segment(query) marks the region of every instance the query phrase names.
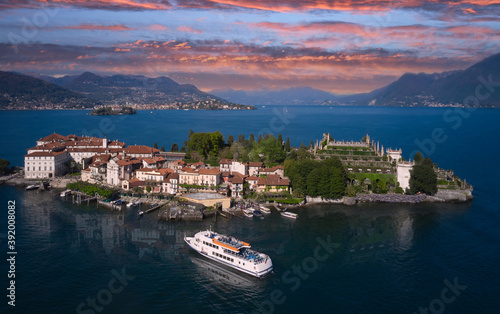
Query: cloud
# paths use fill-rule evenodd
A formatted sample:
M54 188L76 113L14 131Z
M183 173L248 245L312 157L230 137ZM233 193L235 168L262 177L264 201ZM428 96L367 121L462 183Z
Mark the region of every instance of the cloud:
M431 11L439 11L455 9L465 10L463 14L469 14L480 8L498 5L498 1L490 0L458 0L443 2L436 0L405 0L401 1L379 0L348 0L344 1L332 0L305 0L301 1L289 0L193 0L189 1L173 0L89 0L12 0L0 4L0 9L25 8L40 8L48 5L64 7L70 7L107 10L146 10L201 9L224 10L256 10L280 12L308 12L321 10L338 11L355 11L362 12L387 11L399 9L419 9Z
M201 30L195 29L191 27L187 26L180 26L176 28L177 31L184 32L200 34L203 33Z
M148 29L154 31L168 31L169 29L169 28L162 25L156 24L149 26Z
M128 31L135 30L135 28L128 27L122 24L118 25L107 25L89 24L83 23L85 24L81 24L74 26L69 26L55 27L55 29L60 29L81 30L99 30L118 31Z

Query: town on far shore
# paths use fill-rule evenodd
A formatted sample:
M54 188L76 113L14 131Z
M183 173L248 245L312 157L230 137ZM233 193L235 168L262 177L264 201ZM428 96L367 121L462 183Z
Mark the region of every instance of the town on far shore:
M244 202L297 205L323 202L353 204L360 202L404 202L408 203L450 201L467 201L472 199L472 186L455 175L452 170L441 169L417 152L413 161L404 160L401 149L386 148L367 134L361 141L334 140L328 133L308 146L291 147L289 138L283 140L282 135L259 135L257 140L252 133L247 140L241 133L237 139L231 135L226 138L218 131L211 133L196 133L191 130L185 145L179 150L175 142L169 152L162 146L131 145L115 140L86 136L51 134L36 141L36 146L29 148L24 158L24 180L57 182L64 178L71 178L68 188L85 192L91 191L98 198L126 197L132 203L131 197L140 198L180 200L225 210L239 206ZM100 188L86 189L89 185Z

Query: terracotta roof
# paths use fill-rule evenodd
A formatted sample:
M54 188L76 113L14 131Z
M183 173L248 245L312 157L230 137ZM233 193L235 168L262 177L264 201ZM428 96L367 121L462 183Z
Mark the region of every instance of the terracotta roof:
M249 162L248 165L250 167L261 167L263 166L263 162Z
M230 178L229 181L234 184L243 184L243 178L239 177L232 177L234 178Z
M177 173L169 173L167 177L162 181L165 182L170 182L170 180L179 180L179 174Z
M63 151L59 152L34 152L30 154L25 155L25 157L46 157L57 156L62 154L66 154L66 151Z
M197 172L193 169L189 167L184 167L180 170L186 173L195 173Z
M230 159L221 159L219 163L220 164L232 164L232 160Z
M288 179L284 179L282 178L278 175L268 175L266 181L265 179L265 184L268 186L289 186L290 183Z
M284 166L282 165L278 165L272 168L274 171L280 169L280 170L284 170Z
M165 161L166 159L160 156L156 157L153 157L154 160L158 162Z
M218 175L220 172L218 168L213 168L209 169L200 169L199 172L200 174L205 175Z
M82 171L90 172L90 168L85 168L87 169L83 169Z
M108 162L110 160L111 156L110 154L100 154L98 155L94 155L92 158L92 163L99 162Z
M129 154L150 154L157 153L160 151L159 150L148 146L142 145L132 145L134 146L129 146L125 148L125 152Z
M174 173L174 170L173 170L169 168L161 168L163 169L159 169L158 172L163 175L165 175L169 173Z
M124 160L119 160L115 162L120 166L132 165L134 163L129 159L122 159Z
M245 180L248 181L258 181L259 179L259 177L253 176L248 176L250 177L246 177Z
M238 172L234 171L231 173L231 174L236 177L240 177L242 178L246 176Z
M158 162L152 158L143 158L142 160L147 163L150 164L155 164Z
M145 182L140 180L136 178L135 178L128 180L130 188L131 187L140 186L144 186L145 184Z
M138 172L152 172L157 170L153 168L141 168L136 170Z
M39 139L39 141L50 142L61 140L67 140L67 137L56 133L54 131L54 133L43 138Z
M231 176L230 172L224 171L226 172L223 172L221 173L222 177L230 177Z

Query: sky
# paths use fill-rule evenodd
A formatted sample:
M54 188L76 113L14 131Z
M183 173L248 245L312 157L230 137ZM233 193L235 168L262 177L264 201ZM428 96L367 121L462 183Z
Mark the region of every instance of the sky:
M0 3L0 70L60 76L80 74L88 70L100 75L126 74L143 75L151 77L167 76L181 83L190 83L205 91L230 88L246 90L279 89L307 86L339 94L346 94L366 92L389 84L407 72L419 72L432 73L464 69L486 57L500 52L500 1L474 0L427 1L419 0L390 1L386 0L357 0L339 1L317 0L115 0L5 0Z

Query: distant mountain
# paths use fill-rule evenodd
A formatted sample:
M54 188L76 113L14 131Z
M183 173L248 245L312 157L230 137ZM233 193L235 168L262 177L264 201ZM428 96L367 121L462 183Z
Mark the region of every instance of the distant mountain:
M40 79L35 78L25 75L9 72L0 71L0 108L5 109L32 109L50 106L56 108L72 108L93 107L95 102L88 99L80 94Z
M86 72L70 79L59 78L55 82L66 88L84 95L90 98L98 100L106 104L124 104L128 103L141 105L146 104L151 104L160 105L177 102L182 103L186 103L198 101L217 100L222 101L214 96L199 90L196 86L189 84L180 84L167 77L150 78L145 76L127 75L100 76L90 72Z
M358 100L358 104L368 105L391 106L421 106L454 105L477 106L472 101L464 104L464 100L471 95L478 101L479 106L485 106L500 107L500 54L496 54L483 60L464 70L431 74L418 73L420 74L408 73L404 74L396 81L381 89L371 92L369 98ZM476 89L484 83L490 81L491 76L490 86L484 86L478 90L481 92L478 98L476 94Z
M335 95L327 92L309 87L299 87L281 90L260 90L254 91L234 90L230 88L218 90L213 90L209 93L233 102L249 105L309 105L320 104L328 100L337 99Z

